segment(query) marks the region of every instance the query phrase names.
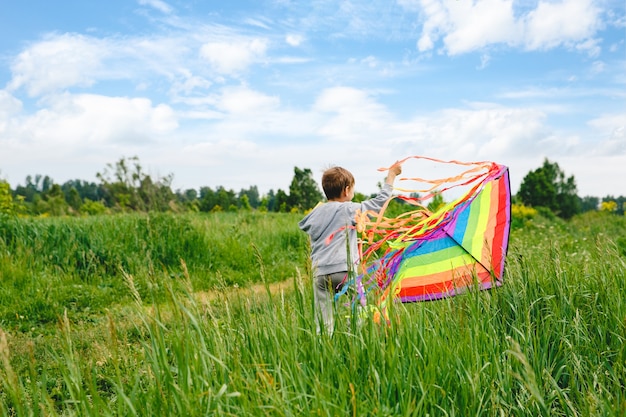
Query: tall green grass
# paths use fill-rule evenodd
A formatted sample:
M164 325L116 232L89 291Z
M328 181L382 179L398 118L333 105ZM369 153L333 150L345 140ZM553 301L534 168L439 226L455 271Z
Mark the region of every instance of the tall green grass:
M88 319L94 311L101 314L112 305L128 299L128 292L123 279L124 272L137 276L137 290L145 295L154 277L165 272L173 281L181 278L181 259L187 264L191 272L192 283L197 290L234 286L244 287L261 280L260 264L263 264L269 282L281 281L293 275L295 266L306 264L307 239L297 228L297 217L272 213L217 213L208 215L140 214L77 218L30 218L0 217L0 326L25 330L41 324L54 323L66 309L71 320Z
M568 223L538 220L512 233L504 286L488 291L472 291L442 301L395 305L390 326L376 324L368 317L357 325L348 307L339 306L336 332L317 334L309 276L293 266L291 287L278 293L270 292L267 258L256 255L256 270L267 289L260 292L236 293L226 287L216 287L215 297L198 297L191 268L179 263L180 276L173 280L168 269L155 270L145 279L149 284L142 292L137 274L121 272L129 300L86 322L72 322L68 315L60 315L56 333L36 336L18 331L0 332L0 414L5 415L117 415L348 416L620 416L626 413L626 259L615 242L625 232L624 218L587 216Z

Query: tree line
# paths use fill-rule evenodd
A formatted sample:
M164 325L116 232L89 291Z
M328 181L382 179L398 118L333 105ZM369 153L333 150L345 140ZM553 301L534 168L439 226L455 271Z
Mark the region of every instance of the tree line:
M6 181L0 180L0 213L27 215L93 215L106 213L164 211L181 212L187 211L202 212L252 210L275 212L303 212L314 207L323 197L310 169L294 167L294 175L288 190L271 190L262 196L255 185L236 191L220 186L214 189L207 187L173 191L171 187L173 175L153 178L144 171L137 157L122 158L115 163L106 165L105 169L97 174L98 183L81 180L71 180L59 185L48 176L37 175L26 177L25 185L18 185L13 191ZM557 164L546 159L541 167L528 173L523 180L518 193L513 198L514 202L539 209L565 219L586 211L601 210L623 215L626 207L626 197L607 196L603 198L587 196L582 198L578 196L574 176L567 177ZM389 208L393 211L402 211L402 202L394 200ZM357 193L354 201L362 201L369 196ZM438 204L444 203L439 195Z
M172 190L171 186L173 175L154 178L144 171L137 157L122 158L115 163L106 165L103 171L96 174L99 183L80 180L71 180L61 184L56 183L47 175L26 176L25 185L18 185L13 191L6 181L0 180L0 213L31 215L92 215L110 213L130 212L169 211L175 212L194 211L199 212L253 210L279 212L304 211L312 207L323 198L310 169L294 167L294 176L288 191L280 190L270 190L266 195L261 195L256 186L236 191L220 186L214 189L206 186L199 189Z

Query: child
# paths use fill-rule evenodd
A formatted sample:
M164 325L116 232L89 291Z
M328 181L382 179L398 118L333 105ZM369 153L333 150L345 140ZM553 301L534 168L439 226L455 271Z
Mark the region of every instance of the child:
M328 202L318 204L311 212L300 221L299 227L310 236L311 244L311 257L314 281L314 296L316 306L320 313L328 332L332 334L334 326L333 310L333 299L335 294L340 291L349 268L355 267L358 261L357 236L354 228L356 224L355 219L357 212L373 211L378 213L386 202L391 196L395 179L401 172L401 167L398 163L390 167L384 186L374 198L359 203L353 202L355 181L353 175L346 169L339 167L331 167L322 174L322 187L327 198ZM331 234L335 234L332 239L328 239ZM347 234L349 244L345 243ZM348 247L350 256L348 260Z

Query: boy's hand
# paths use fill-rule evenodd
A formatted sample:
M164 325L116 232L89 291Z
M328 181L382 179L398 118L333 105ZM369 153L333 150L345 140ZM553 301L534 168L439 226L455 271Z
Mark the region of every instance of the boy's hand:
M399 175L402 171L401 164L397 162L389 168L388 173L386 180L387 185L388 184L393 184L397 175Z
M389 173L395 176L396 176L402 173L402 168L400 164L396 162L396 164L392 165L389 170Z

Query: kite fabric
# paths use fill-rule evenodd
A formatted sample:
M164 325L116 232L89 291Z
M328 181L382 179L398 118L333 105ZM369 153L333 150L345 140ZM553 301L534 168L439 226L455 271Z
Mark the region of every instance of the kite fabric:
M384 215L387 204L380 213L361 213L357 215L356 226L360 239L361 265L352 282L356 287L361 304L365 305L365 294L375 289L380 291L380 307L384 310L389 299L398 299L403 302L413 302L439 299L455 295L472 287L487 289L502 283L510 229L510 188L508 167L491 162L473 162L445 161L419 156L413 156L398 162L402 164L409 159L424 159L438 163L459 165L469 167L459 175L449 178L430 180L419 178L399 178L397 182L414 181L431 184L428 189L414 190L396 187L400 191L426 194L421 197L407 197L401 194L395 197L418 208L387 219ZM469 192L431 212L421 204L443 192L459 186L469 187ZM380 168L383 172L391 168Z

